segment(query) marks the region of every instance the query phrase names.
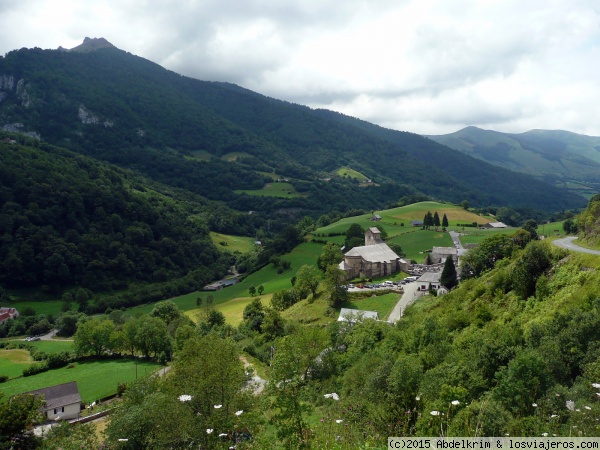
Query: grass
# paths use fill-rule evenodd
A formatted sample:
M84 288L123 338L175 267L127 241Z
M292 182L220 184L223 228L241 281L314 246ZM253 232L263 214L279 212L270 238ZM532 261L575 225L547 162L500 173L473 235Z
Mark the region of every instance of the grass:
M64 352L65 351L73 351L73 340L41 340L39 341L28 342L28 344L33 345L37 350L42 351L48 354Z
M402 247L407 259L413 259L419 263L423 262L426 256L425 250L431 250L433 246L442 247L453 247L453 242L449 234L445 232L429 230L424 230L418 229L413 232L402 234L388 240L388 243L393 243L398 244Z
M247 157L251 157L253 156L248 153L244 152L231 152L222 156L221 159L228 162L232 162L235 161L240 158Z
M136 361L128 359L120 359L118 360L109 360L77 362L73 368L64 368L52 370L32 376L13 379L1 384L0 390L4 392L6 399L16 394L73 381L77 382L82 401L88 403L116 393L118 384L131 382L136 379ZM138 359L137 364L138 377L143 377L151 374L161 366L156 363Z
M395 293L389 293L381 295L355 299L351 298L342 304L340 308L346 308L370 311L378 311L380 320L386 320L401 296L401 294Z
M241 297L233 299L217 305L214 309L224 314L227 323L235 327L236 327L243 321L243 312L246 306L251 303L254 299L259 298L264 306L266 307L270 306L271 296L273 295L269 294L265 296L247 297ZM184 312L189 318L195 322L198 322L204 315L206 311L204 307L191 310Z
M4 350L0 350L0 375L5 375L12 379L21 376L24 369L33 362L31 357L29 351L22 349L16 349ZM2 386L0 383L0 391L2 390Z
M349 167L343 167L339 169L338 169L336 173L341 177L347 177L356 179L362 182L363 182L369 179L363 174Z
M213 243L222 249L232 253L238 251L244 253L251 251L254 247L254 243L255 239L250 237L229 235L214 232L210 232L211 240L212 238Z
M204 161L208 161L215 156L205 150L196 150L191 152L191 156L186 156L187 159L197 160Z
M285 182L274 182L272 183L267 183L262 189L256 190L235 190L234 192L238 194L244 193L248 195L259 196L265 196L287 198L292 198L304 196L296 191L292 184Z
M62 312L62 307L64 302L60 300L45 300L41 301L21 300L14 300L9 304L5 302L0 305L4 307L13 307L20 311L26 307L30 307L34 309L37 314L51 315L55 317ZM75 302L72 304L72 308L76 308L77 304Z
M490 229L470 229L466 228L460 231L461 235L460 240L463 245L470 244L478 244L482 241L488 237L495 235L502 234L507 234L511 235L516 232L516 228Z

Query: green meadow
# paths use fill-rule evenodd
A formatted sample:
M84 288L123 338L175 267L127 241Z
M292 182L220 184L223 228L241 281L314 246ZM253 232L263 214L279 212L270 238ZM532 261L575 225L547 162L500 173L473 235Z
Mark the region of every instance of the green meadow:
M254 238L242 236L227 235L210 231L210 235L211 239L216 246L221 249L232 253L238 251L242 253L245 253L252 250L254 246Z
M230 162L235 161L240 158L247 157L251 157L253 156L248 153L244 152L231 152L226 154L221 157L222 160Z
M235 190L234 192L237 194L243 194L258 196L266 196L288 198L300 197L303 194L299 194L295 189L291 183L285 182L273 182L271 183L267 183L262 189L254 190Z
M339 169L338 169L336 173L341 177L347 177L356 179L362 182L368 180L368 177L361 173L349 167L343 167Z
M132 382L138 377L149 376L161 367L158 363L143 360L119 359L117 360L104 360L75 362L73 368L66 368L55 369L32 376L12 379L0 385L0 391L4 392L5 398L9 398L13 395L63 383L74 381L78 383L79 392L84 403L90 403L94 401L116 393L118 384Z

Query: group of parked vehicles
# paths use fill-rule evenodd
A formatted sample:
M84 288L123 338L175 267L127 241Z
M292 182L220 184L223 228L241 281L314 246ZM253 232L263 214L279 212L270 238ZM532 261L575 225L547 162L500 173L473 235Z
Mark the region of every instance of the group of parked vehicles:
M413 281L415 281L420 277L414 276L409 276L400 281L392 281L388 280L380 283L367 283L353 284L343 285L342 287L347 290L348 289L358 288L359 289L376 289L380 288L382 289L386 288L389 289L398 286L406 284Z

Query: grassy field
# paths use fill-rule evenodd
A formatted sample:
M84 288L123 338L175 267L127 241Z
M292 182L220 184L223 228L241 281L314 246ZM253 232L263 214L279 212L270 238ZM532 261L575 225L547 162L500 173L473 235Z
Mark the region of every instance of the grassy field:
M269 307L272 295L272 294L252 297L239 297L216 305L214 309L224 314L227 324L237 327L243 321L243 312L246 306L251 303L254 299L259 298L265 307ZM197 322L203 319L203 318L206 313L206 309L202 307L187 311L185 313L192 321Z
M383 295L357 299L351 299L341 305L341 308L346 308L370 311L378 311L380 320L386 320L401 296L401 294L395 293L389 293Z
M253 249L255 239L250 237L229 235L222 234L214 232L210 232L211 240L212 238L213 243L223 250L225 250L234 253L232 252L238 251L242 253L245 253ZM221 244L225 243L226 245Z
M2 349L0 352L0 375L5 375L12 379L13 378L21 376L24 369L33 362L33 360L30 355L29 351L22 349L12 349L8 350ZM2 384L0 384L0 391L2 391Z
M136 379L136 361L127 359L112 360L77 362L73 368L64 368L52 370L32 376L13 379L0 384L0 391L4 392L6 398L16 394L72 381L77 381L80 394L83 402L88 403L116 393L118 384L132 381ZM137 373L138 377L148 376L161 367L158 364L140 359L137 363Z
M336 173L341 177L347 177L356 179L362 182L368 180L368 177L367 177L361 173L349 167L343 167L339 169L338 169Z
M196 160L205 161L209 161L214 155L205 150L196 150L191 152L191 156L186 156L186 158Z
M246 157L250 157L253 156L245 152L231 152L222 156L221 159L224 161L232 162L240 158Z
M494 235L501 234L508 234L510 235L515 233L517 229L512 227L500 229L471 229L465 227L464 231L460 230L461 235L460 240L463 245L470 244L478 244L486 238Z
M292 184L285 182L274 182L272 183L267 183L262 189L256 190L235 190L234 192L238 194L244 193L249 195L260 196L269 196L274 197L291 198L300 197L303 195L296 192Z
M413 259L419 263L423 262L426 256L425 250L431 250L433 246L442 247L452 247L453 243L449 234L445 232L438 232L431 230L419 230L409 233L401 234L388 240L388 243L392 243L399 244L402 248L406 256L405 257L409 259Z
M55 316L59 314L62 310L63 301L59 300L29 301L24 300L17 300L10 303L1 303L0 306L7 307L13 307L18 309L16 310L21 310L26 307L30 307L34 309L37 314L51 315ZM78 304L74 303L72 305L72 309L76 308Z
M234 300L248 303L251 299L248 289L252 284L256 287L263 284L264 290L263 296L267 295L279 290L291 288L291 279L302 265L307 264L315 265L318 257L322 251L322 245L310 242L298 245L291 253L282 256L282 259L290 261L291 269L281 274L277 274L277 269L271 264L250 275L239 283L216 292L199 291L170 299L183 311L197 309L196 300L199 296L204 299L209 295L213 296L213 306ZM154 308L154 304L140 306L129 310L132 314L139 313L149 313Z

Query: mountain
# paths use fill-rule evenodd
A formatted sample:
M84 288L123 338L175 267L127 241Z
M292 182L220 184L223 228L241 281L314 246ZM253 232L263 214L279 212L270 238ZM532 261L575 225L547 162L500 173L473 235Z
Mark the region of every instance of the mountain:
M592 193L600 190L600 137L587 136L560 130L532 130L518 134L504 133L472 127L468 127L454 133L427 137L435 141L471 156L507 169L533 175L552 183L563 183L573 181L585 183Z
M454 202L468 200L473 206L506 205L552 211L579 207L585 204L581 197L523 175L494 167L417 135L388 130L344 116L272 99L232 84L200 81L171 72L149 61L118 49L101 39L88 39L74 51L25 49L13 51L0 59L0 126L3 130L24 132L60 146L135 170L162 183L186 189L210 199L220 201L239 211L255 210L272 220L278 213L297 217L307 214L315 216L334 210L379 208L402 197L426 194L434 198ZM333 176L341 167L350 167L374 181L367 188L354 180ZM266 191L274 179L286 178L292 187L277 195Z

